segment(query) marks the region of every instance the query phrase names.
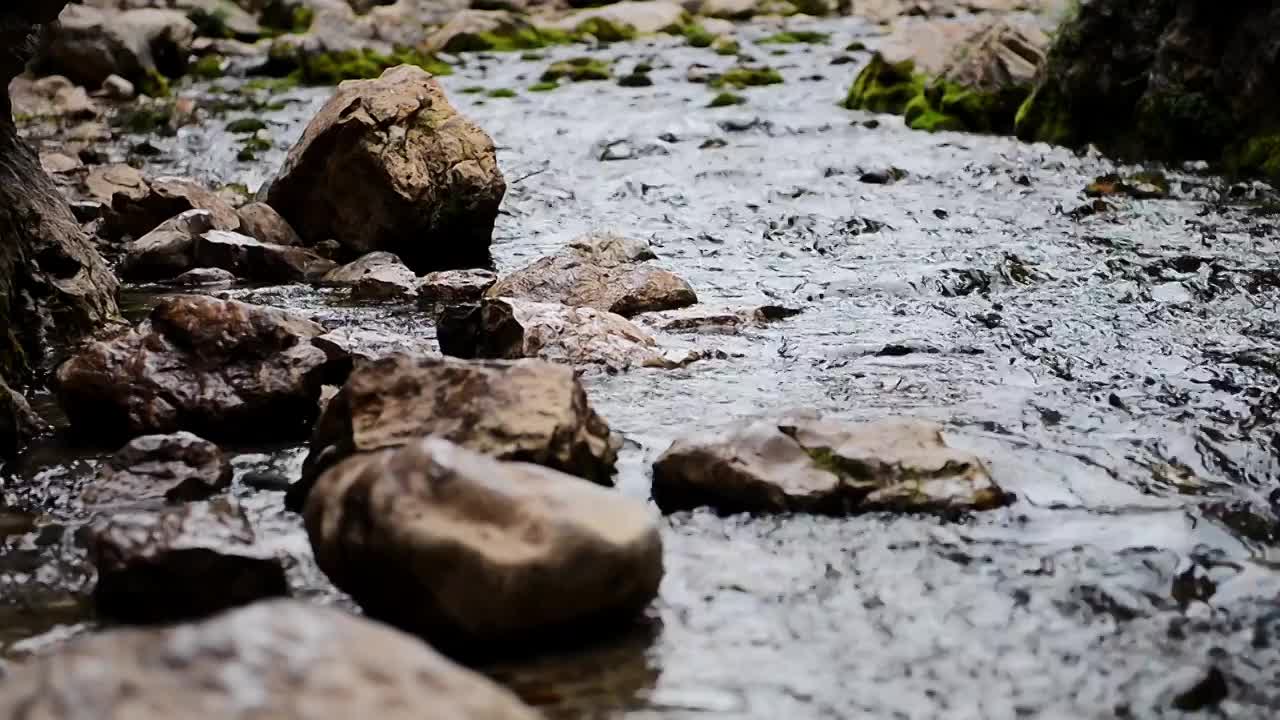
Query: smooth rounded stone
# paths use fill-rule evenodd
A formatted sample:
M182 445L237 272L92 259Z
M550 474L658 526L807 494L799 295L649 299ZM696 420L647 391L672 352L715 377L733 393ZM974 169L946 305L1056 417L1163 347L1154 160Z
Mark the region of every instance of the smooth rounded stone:
M421 438L401 447L357 455L328 470L317 482L306 504L305 523L318 563L338 588L350 594L368 615L420 635L449 652L480 654L513 652L517 646L571 636L587 638L610 624L628 621L655 599L663 573L662 546L654 516L642 502L539 465L498 461L439 438Z
M58 23L52 26L38 63L49 70L65 75L79 84L97 88L111 75L118 75L137 83L146 81L156 74L178 76L184 70L195 32L195 26L180 10L144 8L117 12L81 5L69 5L61 13Z
M798 512L839 515L870 511L931 512L986 510L1003 506L1008 500L979 457L948 447L937 424L908 420L849 423L812 417L781 417L775 420L760 419L741 422L719 431L676 441L654 464L653 498L665 513L707 506L723 513L777 513Z
M686 10L679 4L662 0L627 0L613 4L573 12L552 24L552 27L566 31L573 31L584 23L593 20L601 20L620 27L628 27L636 34L650 34L674 30L682 26L687 18Z
M0 459L15 457L33 437L47 429L48 425L32 409L24 397L5 383L3 377L0 377Z
M106 236L111 239L126 237L138 238L155 229L166 220L193 209L207 210L213 217L213 229L225 231L239 231L241 224L235 209L215 193L187 179L172 177L161 177L145 182L142 191L125 194L117 192L110 197L112 212L104 229Z
M240 220L241 232L251 236L264 243L276 245L299 246L303 243L297 233L289 223L267 204L259 202L251 202L237 209L237 214Z
M454 357L500 359L538 358L577 366L602 365L612 371L621 371L637 367L669 368L680 367L700 358L697 352L662 351L653 336L622 316L585 307L578 308L557 304L498 298L484 300L480 305L447 307L439 316L437 330L441 351Z
M255 537L248 519L239 506L225 499L187 504L157 512L120 512L91 525L88 532L89 557L98 574L93 598L100 614L130 623L167 622L204 617L217 612L268 598L288 595L288 585L281 560L255 543Z
M166 283L176 287L201 288L217 288L228 287L234 284L237 279L233 273L220 268L196 268L181 274Z
M418 305L424 308L437 305L473 302L479 300L484 294L497 280L497 275L493 271L476 269L443 271L425 274L420 280L416 290Z
M453 664L419 640L378 623L336 610L291 600L273 600L226 612L201 622L160 628L119 629L84 636L54 651L13 666L0 695L0 716L66 720L227 720L231 718L289 718L295 720L422 720L423 716L445 720L536 720L541 716L521 703L511 692L480 675Z
M612 485L620 442L589 403L586 392L571 368L534 360L484 362L399 355L356 366L338 395L329 403L314 431L300 481L289 491L288 506L300 510L313 483L324 470L350 455L402 445L423 436L435 435L498 459L538 463L603 485Z
M325 332L320 325L284 310L201 296L183 296L163 299L140 325L113 338L90 343L64 363L56 372L56 390L74 429L98 440L187 430L212 438L292 439L303 437L316 415L316 404L326 367L326 354L309 341Z
M334 267L334 263L302 247L268 244L241 233L217 230L210 230L197 237L194 244L194 259L196 265L221 268L231 272L238 277L253 281L273 283L302 282L323 276Z
M213 214L207 210L193 209L181 213L167 220L153 230L125 246L123 256L117 269L123 279L135 282L157 281L170 279L191 269L195 263L195 244L198 237L214 228L215 220Z
M345 82L312 120L271 185L265 200L289 221L308 245L337 238L351 258L378 250L393 252L415 272L486 266L493 227L506 186L496 162L493 142L481 129L457 113L432 75L414 66L403 65L386 71L379 79Z
M640 313L681 308L697 303L696 293L686 281L672 273L641 262L653 256L647 245L609 235L582 237L570 243L564 251L541 259L498 280L486 293L487 298L509 297L540 302L558 303L576 307L588 307L629 317Z
M402 263L396 255L386 252L372 252L352 262L332 270L322 278L322 284L350 287L353 297L368 299L388 299L413 296L420 281L416 274Z
M133 439L106 462L98 477L83 493L84 503L92 505L144 503L151 501L177 503L205 499L230 487L233 473L230 462L217 445L187 431L164 435L148 435Z
M83 182L82 191L87 198L102 203L108 207L112 205L114 196L118 193L137 199L145 195L148 189L144 175L138 170L126 164L110 164L91 167Z

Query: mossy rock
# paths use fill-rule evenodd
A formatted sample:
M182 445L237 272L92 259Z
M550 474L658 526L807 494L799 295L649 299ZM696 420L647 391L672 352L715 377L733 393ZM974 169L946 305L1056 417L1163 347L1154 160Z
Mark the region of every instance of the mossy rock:
M205 79L216 79L222 77L225 58L219 55L213 54L200 57L197 61L190 65L188 69L189 74Z
M559 83L555 81L539 81L528 88L528 92L549 92L559 88Z
M139 104L122 111L113 118L111 124L115 129L131 134L150 134L173 135L173 130L171 124L173 113L173 106L171 102L164 102L156 104Z
M606 61L589 57L580 57L552 63L539 79L543 82L556 82L563 79L571 80L575 82L607 80L611 78L611 71L610 64Z
M635 39L637 35L635 28L629 24L617 23L601 17L593 17L585 20L574 27L574 35L580 37L588 35L603 43L623 42Z
M233 121L227 124L226 129L229 133L239 134L254 133L267 128L267 124L263 121L257 118L242 118Z
M739 88L780 84L784 82L780 73L773 68L763 67L736 66L713 78L709 83L712 88L732 87Z
M512 98L517 97L518 93L514 90L509 88L498 88L491 90L487 93L487 97L499 99Z
M300 84L315 85L335 85L345 80L377 78L387 69L401 65L411 65L419 67L434 75L448 75L452 73L452 67L432 55L401 47L386 55L367 49L322 53L288 54L274 51L271 58L274 63L294 66L289 75Z
M540 29L531 27L521 27L508 32L495 32L461 33L453 37L444 45L443 50L452 53L479 52L503 52L524 51L571 43L575 40L572 34L549 28Z
M712 99L708 105L709 108L718 108L746 104L746 98L740 95L728 92L720 92Z
M313 9L305 5L292 5L284 0L269 0L260 15L259 20L264 29L276 35L288 33L299 34L307 32L311 27L314 21L315 13Z
M256 160L258 153L270 150L273 146L270 140L256 135L253 135L246 139L237 155L237 160L243 162L250 162Z
M682 34L690 46L701 48L711 47L717 41L717 36L696 23L690 23L682 27L680 35Z
M783 31L757 41L757 44L826 44L830 38L829 34L811 31Z
M844 102L846 108L882 113L902 114L913 99L922 94L924 87L923 80L916 75L914 63L910 59L892 64L877 52L856 78Z
M1227 166L1232 172L1244 174L1258 174L1267 178L1274 184L1280 184L1280 131L1273 134L1266 134L1251 138L1238 147L1228 151L1225 158Z
M942 79L929 80L916 72L914 64L909 60L890 64L878 52L856 78L844 103L847 108L902 115L909 128L925 131L963 131L985 133L1012 133L1028 92L1025 88L1011 87L989 92L964 86Z
M741 51L741 47L737 40L727 37L719 37L711 46L713 51L722 56L729 56L738 55Z

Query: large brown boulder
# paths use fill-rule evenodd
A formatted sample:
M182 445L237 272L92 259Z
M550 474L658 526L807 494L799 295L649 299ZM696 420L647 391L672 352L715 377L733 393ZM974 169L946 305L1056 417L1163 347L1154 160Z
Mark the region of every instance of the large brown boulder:
M302 438L316 415L316 404L326 369L327 355L310 341L325 332L320 325L282 310L201 296L180 296L163 300L139 326L111 339L91 343L62 365L57 372L57 393L75 429L92 433L95 438L128 438L140 435L188 430L210 437L252 438L256 440Z
M119 319L115 296L117 284L105 263L87 239L52 179L42 170L37 154L17 136L7 92L0 92L0 378L17 385L50 364L59 346L76 340L108 322ZM34 51L43 24L53 21L66 2L59 0L17 0L0 7L0 87L7 88L10 80L21 72Z
M452 107L439 83L428 73L411 65L389 69L379 79L344 82L308 126L269 189L266 201L291 223L307 245L337 239L350 259L378 250L392 252L417 272L488 265L492 229L506 186L497 165L492 139Z
M369 616L419 634L451 653L504 653L541 639L586 635L608 623L628 620L655 598L663 572L661 540L652 514L642 502L542 466L498 461L438 438L424 438L400 447L357 455L328 470L317 483L306 504L306 525L319 565L339 588L350 594Z
M991 509L1003 505L1007 499L979 458L947 446L938 426L925 422L896 420L856 424L806 417L782 417L741 422L721 431L678 440L654 464L653 498L664 511L671 512L706 506L723 513L775 513L798 512L837 515L880 510L904 512L942 512Z
M644 261L654 257L647 245L605 233L578 238L557 254L545 257L498 280L485 294L490 298L507 297L579 307L588 307L628 317L645 312L675 309L695 304L698 298L691 286L683 278Z
M336 610L280 599L228 612L202 622L163 628L116 630L85 637L10 670L0 696L0 716L69 720L88 716L100 720L225 720L229 718L291 718L297 720L421 720L425 716L455 720L536 720L540 716L494 682L453 664L420 641L381 625Z
M93 597L99 614L127 622L146 623L202 618L217 612L267 598L288 595L288 585L281 560L258 543L248 519L239 506L226 498L213 501L183 505L158 512L121 512L93 523L88 530L89 555L98 575Z
M1261 173L1280 183L1280 43L1280 7L1273 2L1210 2L1206 0L1136 0L1124 3L1080 2L1079 11L1059 30L1032 96L1018 114L1017 133L1020 138L1073 146L1094 143L1104 151L1128 159L1190 160L1220 161L1227 169Z
M534 360L507 362L470 362L448 359L399 355L357 366L338 395L328 405L313 434L301 481L290 490L289 506L300 509L315 479L325 470L350 455L403 445L428 435L440 436L470 449L501 459L537 463L601 484L611 484L620 443L593 408L572 369Z

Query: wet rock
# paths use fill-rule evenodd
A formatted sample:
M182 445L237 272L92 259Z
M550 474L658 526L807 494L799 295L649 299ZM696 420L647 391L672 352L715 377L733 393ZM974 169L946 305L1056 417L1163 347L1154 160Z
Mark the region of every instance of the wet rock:
M801 309L770 305L753 308L741 309L704 309L699 307L656 313L646 313L636 319L646 325L666 332L679 333L693 332L735 334L752 327L763 327L771 323L787 319L801 313Z
M1168 182L1163 173L1153 172L1143 172L1127 177L1122 177L1117 174L1109 174L1098 177L1085 188L1086 196L1095 198L1122 195L1141 200L1166 198L1170 190Z
M340 380L348 376L357 363L366 363L387 358L398 353L414 357L432 357L439 356L431 342L409 336L348 326L336 329L315 338L313 344L325 352L329 359L330 370L329 376Z
M511 653L522 645L540 640L563 642L566 636L589 638L603 627L628 620L654 600L663 574L661 541L654 518L643 503L542 466L495 460L439 438L422 438L400 447L357 455L328 470L317 482L306 504L306 525L319 565L339 588L349 593L368 615L422 636L448 651L472 654Z
M301 239L291 225L266 203L253 202L236 209L240 222L240 230L262 242L275 245L298 246L302 244Z
M408 267L418 272L488 265L492 227L506 186L495 160L493 143L482 130L455 112L435 78L417 67L403 66L386 71L378 80L345 82L309 125L270 188L266 201L291 223L308 245L335 237L352 258L378 249L396 253Z
M695 352L663 352L653 336L622 316L589 308L502 298L484 300L480 305L448 307L439 317L437 331L442 352L455 357L501 359L537 358L578 366L602 365L612 371L621 371L636 367L672 368L682 366L699 358Z
M119 317L115 299L116 279L80 227L54 181L41 168L37 154L16 134L8 92L0 92L0 236L0 353L0 377L17 384L44 368L62 345L74 342ZM57 1L10 3L0 9L0 87L7 89L11 79L21 73L34 52L42 30L40 23L51 22L64 4Z
M0 376L0 460L15 457L33 437L47 429L47 424L32 409L24 397L5 383Z
M1088 2L1058 32L1034 92L1019 115L1016 131L1019 138L1070 146L1094 143L1104 152L1125 158L1171 160L1213 160L1230 170L1257 173L1280 181L1280 98L1274 91L1273 79L1280 68L1274 42L1280 17L1268 3L1235 3L1219 6L1208 3L1181 3L1170 0L1145 0L1123 4Z
M229 287L237 281L235 275L228 271L218 268L196 268L183 273L169 281L168 284L177 287L204 288Z
M178 503L204 499L229 488L232 478L232 467L218 446L191 433L181 432L167 435L149 435L133 439L106 462L97 480L87 488L83 496L86 503L92 505L144 503L150 501Z
M494 682L448 662L422 641L382 625L332 609L295 601L279 600L259 603L197 623L164 628L113 630L89 636L12 668L0 699L0 716L15 717L23 713L36 717L70 720L73 708L98 707L97 717L119 720L217 720L249 716L327 720L358 718L405 720L421 718L425 707L436 717L479 720L537 720L540 716Z
M400 446L422 436L435 435L498 459L536 463L604 485L611 485L619 444L604 421L589 404L584 388L570 368L534 360L478 362L401 355L356 367L337 397L332 400L315 428L301 481L290 490L289 505L299 510L316 478L329 467L353 454Z
M89 532L89 553L98 575L93 598L100 614L131 623L167 622L198 618L266 598L288 595L288 587L282 563L275 556L256 545L253 530L242 510L229 499L193 503L157 512L122 512L93 524Z
M13 114L33 118L60 118L70 120L89 120L99 117L100 111L83 87L77 86L65 77L55 75L36 79L18 77L10 86Z
M241 278L262 282L303 282L320 277L335 267L335 263L301 247L269 244L239 233L217 230L210 230L197 237L194 244L194 257L196 265L226 269Z
M353 297L371 299L387 299L411 296L415 293L419 280L415 273L405 266L396 255L386 252L374 252L365 255L355 261L332 270L321 279L324 284L350 287Z
M91 167L83 183L83 190L87 197L108 206L112 204L113 198L117 193L127 196L135 201L147 193L146 179L140 171L126 164L111 164Z
M73 427L96 440L189 430L208 437L252 438L257 441L302 437L313 420L327 356L309 341L325 331L318 324L282 310L201 296L180 296L161 301L142 324L114 338L91 343L57 369L57 393Z
M241 222L234 208L215 193L187 179L172 177L161 177L146 182L141 192L115 193L109 199L113 209L103 233L111 238L129 237L138 238L158 227L163 222L189 210L197 209L210 211L213 221L212 230L239 231Z
M776 420L753 420L736 424L723 431L677 441L654 464L653 498L666 513L706 506L723 513L769 513L802 512L838 515L868 511L922 512L984 510L998 507L1006 503L1004 492L994 483L980 458L947 447L938 426L922 422L896 420L856 424L806 417L783 417Z
M41 168L47 173L52 175L63 174L73 172L83 167L83 163L77 158L62 153L52 152L47 153L41 153L39 157Z
M196 209L182 212L126 246L118 269L122 278L131 281L140 282L166 280L190 270L195 263L195 244L198 237L213 229L215 222L213 214L206 210Z
M525 18L505 10L462 10L426 39L426 49L431 52L448 52L452 53L484 51L527 49L542 47L550 43L553 38L546 38Z
M439 304L452 304L478 301L497 280L496 274L487 270L455 270L429 273L421 278L416 290L419 307L427 307Z
M498 280L486 293L488 298L507 297L598 309L627 317L644 312L673 309L695 304L698 298L687 282L672 273L640 262L653 254L646 246L611 235L594 235L576 239L565 251L539 260Z
M39 62L50 71L65 75L78 84L97 88L111 75L121 76L137 84L148 94L157 95L164 85L163 76L177 77L184 71L196 27L181 11L147 8L115 12L82 5L70 5L59 15L59 23L52 28Z

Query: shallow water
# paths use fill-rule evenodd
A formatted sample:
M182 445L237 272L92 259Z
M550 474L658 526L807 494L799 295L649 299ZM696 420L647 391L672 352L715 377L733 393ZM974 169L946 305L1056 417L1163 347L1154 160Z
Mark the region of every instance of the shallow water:
M849 112L836 106L860 64L829 64L855 36L875 47L868 25L849 19L812 24L835 34L829 46L746 47L785 76L785 85L745 90L747 106L710 110L710 89L684 80L689 64L726 67L734 61L666 39L609 47L618 75L639 60L655 65L652 89L591 82L504 100L462 93L463 87L527 88L551 60L582 53L560 48L539 61L475 56L444 82L455 104L494 136L509 189L493 242L499 269L515 268L587 230L613 230L651 240L663 263L693 283L705 307L794 306L804 313L764 328L663 338L722 353L679 370L585 375L593 404L627 440L618 475L621 492L647 498L650 464L674 437L742 418L801 406L849 420L905 415L941 421L951 442L988 458L994 477L1018 498L1009 508L958 519L872 515L854 518L673 516L664 521L667 575L649 620L602 645L488 669L558 718L1055 718L1180 716L1173 699L1216 668L1228 679L1227 717L1264 719L1280 708L1280 447L1273 416L1280 401L1279 264L1276 219L1253 201L1256 190L1200 175L1173 173L1176 200L1110 200L1111 210L1079 218L1083 186L1115 166L1103 159L1009 139L906 131L899 119ZM9 537L0 572L2 648L21 656L93 625L78 597L90 581L79 559L75 494L99 455L53 446L32 452L5 487L7 504L42 512L35 531ZM251 507L261 538L290 557L296 591L325 602L343 602L313 565L298 517L282 511L281 495L244 486L244 471L297 476L304 449L243 448L235 492ZM234 161L237 143L214 123L153 142L163 150L147 170L257 186L278 166L281 148L249 165ZM356 324L433 339L432 318L410 306L350 306L334 293L291 287L234 289L233 297L303 310L329 326ZM287 148L329 93L322 89L291 92L294 102L269 116L278 147ZM897 183L866 184L864 171L905 170Z

